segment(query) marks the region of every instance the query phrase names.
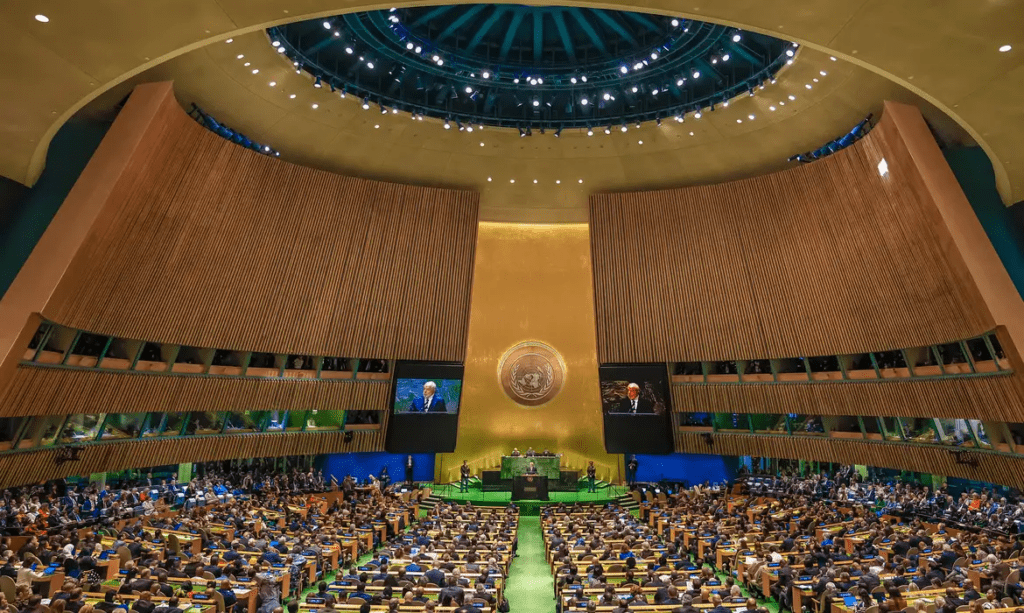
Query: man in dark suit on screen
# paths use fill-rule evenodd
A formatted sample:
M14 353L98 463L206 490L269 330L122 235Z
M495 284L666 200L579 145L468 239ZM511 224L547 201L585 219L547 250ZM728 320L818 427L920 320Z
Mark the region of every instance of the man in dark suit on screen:
M427 413L432 412L443 413L447 413L445 402L443 398L437 395L437 385L432 381L427 381L423 387L423 396L415 398L409 408L409 412Z
M654 406L652 402L646 399L640 397L640 386L636 383L630 382L627 387L627 397L620 402L618 408L618 413L627 414L647 414L654 413Z

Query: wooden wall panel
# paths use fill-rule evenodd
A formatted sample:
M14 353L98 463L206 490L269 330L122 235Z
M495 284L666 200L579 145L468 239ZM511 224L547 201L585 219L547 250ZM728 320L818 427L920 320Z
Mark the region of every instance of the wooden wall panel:
M1024 414L1024 393L1019 375L1012 375L959 378L863 382L830 382L800 383L688 384L671 386L673 410L679 412L761 413L779 414L790 413L818 415L857 415L986 419L1000 421L1019 422Z
M149 411L225 411L306 409L331 410L372 410L387 411L391 382L299 379L272 379L161 375L22 366L17 369L12 382L0 396L0 417L33 416L86 413L125 413Z
M345 442L343 432L250 434L209 437L194 437L86 445L82 447L80 461L55 465L56 448L0 455L0 488L40 482L61 477L190 462L204 462L243 458L254 458L370 451L384 451L384 423L380 429L372 431L355 431L351 441Z
M821 161L769 175L729 183L659 191L593 195L590 204L599 357L602 363L718 360L833 355L919 346L967 338L993 329L995 324L892 122L885 117L864 140ZM885 156L890 175L880 178L876 165Z
M333 356L461 361L464 357L479 195L473 192L412 186L347 177L286 163L230 143L199 126L179 108L168 104L144 136L148 141L109 194L103 218L94 227L42 314L61 324L110 335L206 347Z
M689 453L784 458L835 462L847 465L858 464L922 472L997 483L1019 488L1024 487L1024 457L992 453L974 453L970 455L980 462L977 468L957 463L951 448L896 443L857 441L808 437L714 434L710 446L706 437L698 433L676 431L675 438L677 452Z

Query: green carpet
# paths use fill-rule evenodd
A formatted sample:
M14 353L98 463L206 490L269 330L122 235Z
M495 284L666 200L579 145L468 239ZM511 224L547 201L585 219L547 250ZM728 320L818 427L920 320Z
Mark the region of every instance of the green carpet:
M505 594L513 613L551 613L554 609L554 586L550 568L546 561L539 516L520 516L518 532L518 556L512 563Z

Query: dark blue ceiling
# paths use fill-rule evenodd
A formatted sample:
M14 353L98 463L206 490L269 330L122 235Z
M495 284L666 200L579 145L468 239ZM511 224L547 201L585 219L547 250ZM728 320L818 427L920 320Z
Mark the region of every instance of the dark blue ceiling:
M666 16L573 7L471 4L421 7L359 13L294 23L267 30L273 44L292 59L297 69L314 75L317 86L366 99L366 104L465 123L533 129L594 126L638 122L678 116L757 89L780 69L793 53L793 45L785 41L728 27Z

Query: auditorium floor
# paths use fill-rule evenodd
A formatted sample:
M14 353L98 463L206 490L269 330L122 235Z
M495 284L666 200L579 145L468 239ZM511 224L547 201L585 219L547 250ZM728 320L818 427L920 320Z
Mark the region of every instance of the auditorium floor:
M551 571L546 559L539 516L521 516L518 533L518 556L512 563L505 595L510 604L510 608L513 613L552 613L554 609L554 591Z

